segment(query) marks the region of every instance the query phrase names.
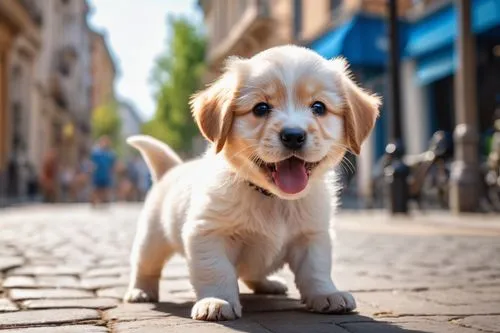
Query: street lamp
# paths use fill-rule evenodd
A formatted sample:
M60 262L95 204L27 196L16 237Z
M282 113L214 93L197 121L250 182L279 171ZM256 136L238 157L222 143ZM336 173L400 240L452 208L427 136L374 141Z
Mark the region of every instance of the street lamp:
M472 31L471 0L456 0L458 33L456 45L458 64L455 79L455 110L457 123L454 131L455 151L455 159L452 165L450 180L450 207L453 212L473 212L477 210L479 203L479 175L478 144L479 140L477 128L477 110L476 89L477 85L476 76L475 39Z
M398 24L397 0L388 0L389 22L389 37L390 45L389 52L390 96L390 141L386 148L386 153L389 162L384 171L386 183L387 195L386 202L391 213L408 213L408 186L407 181L409 169L402 160L405 152L402 135L400 79L399 29Z

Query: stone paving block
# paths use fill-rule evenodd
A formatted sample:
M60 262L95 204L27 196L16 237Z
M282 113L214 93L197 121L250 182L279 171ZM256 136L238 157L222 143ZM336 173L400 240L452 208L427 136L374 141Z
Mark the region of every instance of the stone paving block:
M375 291L398 290L405 290L429 288L447 288L455 286L460 287L469 284L469 279L466 277L458 277L453 280L447 279L436 279L436 277L423 277L421 273L416 277L409 277L407 276L388 279L381 276L375 277L371 275L361 276L357 276L351 272L348 271L331 275L339 289L345 290L353 292L360 291Z
M65 263L64 262L64 261L60 259L52 257L43 257L39 258L28 258L27 263L31 266L53 266L51 267L59 266Z
M33 249L27 249L23 251L23 256L31 260L41 259L45 258L50 257L50 254L44 251L39 250L41 249L31 248Z
M119 304L119 300L110 298L89 298L87 299L46 299L28 300L23 302L23 306L28 309L38 309L61 308L80 308L103 309L107 309L112 308Z
M129 282L128 276L121 277L101 277L85 278L81 280L81 286L86 289L90 289L94 290L95 289L110 288L120 286L127 286Z
M480 303L472 305L454 305L456 306L445 305L419 298L416 292L368 292L364 293L357 293L355 297L364 303L367 303L379 310L371 314L381 317L401 316L408 315L416 316L431 315L449 315L453 316L470 315L490 314L493 308L500 308L500 303L493 302L491 303Z
M171 316L189 318L192 303L184 304L162 303L137 303L133 304L129 303L123 303L112 309L105 312L104 317L108 320L124 321L145 320L167 317L173 317Z
M5 246L1 245L0 246L0 256L5 257L14 256L19 253L18 252L17 250L11 247ZM0 243L2 243L1 241L1 239L0 238Z
M217 322L219 323L195 321L187 318L173 317L165 318L142 321L123 322L114 324L112 328L113 332L120 333L180 333L219 332L223 333L236 332L269 333L273 333L257 323L243 319L233 321ZM333 333L343 333L346 331L329 331Z
M129 258L127 255L126 257L120 258L103 258L103 259L99 261L99 267L105 268L106 267L112 268L118 266L125 266L129 265Z
M0 263L0 272L6 271L15 267L20 266L24 263L24 259L20 257L3 257L2 255Z
M104 297L120 299L121 300L125 294L127 289L127 287L123 286L122 287L106 288L97 290L97 293L96 291L98 297Z
M18 301L22 300L35 299L60 299L83 298L90 298L94 297L94 294L90 292L85 290L69 289L11 289L9 293L11 299Z
M348 314L334 314L316 313L304 309L300 310L296 310L279 312L249 313L244 317L260 322L264 325L268 325L268 323L276 323L285 324L289 323L291 318L293 318L293 322L297 324L333 323L338 324L354 322L374 322L373 318L353 312Z
M86 267L84 266L61 265L57 266L50 266L46 265L34 266L28 265L22 267L16 268L9 272L10 275L35 275L39 276L44 275L77 275L82 273L86 271Z
M455 323L461 326L467 327L487 332L500 332L500 315L492 316L471 316L460 319L454 320Z
M166 266L167 267L183 266L186 264L186 260L182 255L176 254L169 260Z
M440 304L453 306L460 305L470 305L479 304L485 302L496 302L500 305L500 292L498 288L484 287L473 287L473 286L466 289L455 289L451 293L449 289L443 290L429 290L416 293L415 296Z
M295 324L290 319L289 323L278 324L274 323L266 325L266 329L273 333L302 333L306 332L323 333L351 333L343 328L334 324L330 323L321 323L299 324Z
M18 309L17 305L9 300L10 299L2 298L0 296L0 312L10 312L17 311Z
M165 292L171 293L182 292L188 292L193 290L193 288L191 284L188 279L171 280L167 280L163 279L164 280L160 280L160 293Z
M106 333L110 331L107 328L102 326L80 325L72 325L70 326L61 326L39 327L25 328L5 330L4 333Z
M196 300L196 296L194 292L194 291L181 292L177 292L173 293L164 290L160 292L160 302L179 304L192 303Z
M457 317L451 316L444 316L434 315L432 316L411 316L391 317L381 318L377 320L379 321L398 325L401 323L409 323L407 322L417 323L421 322L426 323L430 322L433 323L448 323L453 321Z
M90 269L83 275L86 277L116 277L124 275L128 275L130 271L130 267L127 265L128 266L123 266L103 267Z
M72 276L41 276L37 277L27 276L14 276L10 275L12 276L8 276L4 282L4 287L9 288L72 288L81 288L80 282L76 277Z
M176 264L174 263L170 263L170 262L163 268L162 273L162 279L178 279L189 278L189 273L188 268L184 260L183 263Z
M33 310L4 313L0 314L0 329L11 328L22 326L22 327L30 325L45 325L69 323L74 323L81 321L100 320L99 311L88 309L52 309L50 310Z
M74 288L76 289L81 288L79 279L73 276L57 275L59 276L38 276L36 279L36 283L38 287L45 288L49 287L54 288Z
M376 322L371 323L352 323L342 324L341 326L351 333L425 333L478 333L478 331L462 327L448 323L418 322L406 322L395 324Z
M27 288L34 287L36 286L36 282L34 277L28 276L8 276L3 283L3 287L8 288Z

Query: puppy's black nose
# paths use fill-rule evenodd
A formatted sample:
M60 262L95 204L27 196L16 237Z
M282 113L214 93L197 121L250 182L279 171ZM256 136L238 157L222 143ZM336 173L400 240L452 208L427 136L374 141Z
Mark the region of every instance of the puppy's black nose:
M305 143L307 135L305 131L299 128L284 128L280 133L280 139L282 143L285 147L293 150L297 150L301 148Z

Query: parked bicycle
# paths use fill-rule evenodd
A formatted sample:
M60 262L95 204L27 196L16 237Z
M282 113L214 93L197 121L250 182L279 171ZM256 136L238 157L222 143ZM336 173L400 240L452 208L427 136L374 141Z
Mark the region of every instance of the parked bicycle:
M491 139L491 146L489 154L483 166L483 175L486 199L492 210L500 211L500 111L494 123L494 127L495 131Z
M453 141L450 133L443 131L437 131L433 135L430 141L429 148L424 153L416 155L407 155L403 157L403 161L410 169L410 174L407 180L408 182L409 199L417 203L419 209L434 208L436 205L440 208L447 208L448 206L450 168L453 155ZM390 155L385 155L377 162L372 182L372 192L371 205L374 207L384 207L385 189L384 169L392 163Z

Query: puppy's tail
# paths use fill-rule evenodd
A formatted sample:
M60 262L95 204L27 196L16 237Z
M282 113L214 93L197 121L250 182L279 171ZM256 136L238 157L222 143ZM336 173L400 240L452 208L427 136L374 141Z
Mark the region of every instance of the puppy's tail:
M177 165L182 163L182 159L166 144L150 136L144 135L136 135L128 138L127 143L131 146L139 150L147 165L150 171L153 182L157 182L168 170Z

